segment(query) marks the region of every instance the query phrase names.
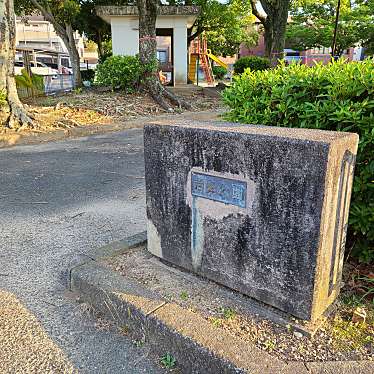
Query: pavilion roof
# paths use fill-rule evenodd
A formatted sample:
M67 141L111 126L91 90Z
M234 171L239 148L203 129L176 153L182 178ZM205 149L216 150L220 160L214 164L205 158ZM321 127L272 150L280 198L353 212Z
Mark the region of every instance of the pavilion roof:
M95 7L97 15L101 17L116 16L125 16L138 15L138 10L137 6L99 6ZM170 16L171 15L183 16L198 15L200 12L200 6L158 6L158 15Z

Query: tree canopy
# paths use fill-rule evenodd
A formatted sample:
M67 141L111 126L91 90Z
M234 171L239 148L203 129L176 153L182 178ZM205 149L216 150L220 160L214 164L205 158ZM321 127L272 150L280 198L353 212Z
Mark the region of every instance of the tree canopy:
M296 2L291 9L292 22L288 25L286 34L288 46L296 50L304 50L319 47L331 48L334 29L334 23L337 4L335 0L305 0L300 2ZM341 55L347 48L360 44L368 48L368 52L373 53L374 45L374 0L358 0L353 3L349 0L341 0L341 6L337 34L336 50L337 55Z
M255 18L252 16L250 0L230 0L225 3L215 0L192 0L190 3L201 7L201 14L197 19L191 31L189 39L191 40L202 33L204 33L208 41L208 46L214 54L226 56L238 53L241 42L251 46L256 45L258 38L258 34L253 27Z

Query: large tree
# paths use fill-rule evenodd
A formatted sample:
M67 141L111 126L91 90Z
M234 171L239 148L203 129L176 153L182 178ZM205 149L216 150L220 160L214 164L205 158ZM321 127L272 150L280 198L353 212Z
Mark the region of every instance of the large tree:
M327 48L332 47L337 4L335 0L303 0L303 2L297 4L291 8L292 21L287 28L287 45L296 50L305 50L317 47L319 48L323 47ZM335 55L340 56L345 50L358 44L362 44L368 47L373 43L374 25L374 11L369 7L374 5L374 0L356 0L353 7L350 0L341 0L340 13L339 21L337 25L337 33L335 49Z
M80 69L80 57L75 42L73 25L79 13L80 9L79 3L75 0L15 0L17 11L24 14L29 14L33 11L36 11L42 15L46 21L49 21L53 26L57 35L62 39L68 51L72 67L75 87L80 87L82 84Z
M157 52L156 29L156 21L159 5L159 0L137 0L137 5L139 16L139 58L144 70L144 75L142 78L142 88L147 91L158 104L166 110L173 111L173 109L169 102L180 107L190 109L191 105L171 92L162 85L159 79L158 72Z
M275 65L279 59L283 58L283 53L285 45L285 36L289 9L291 0L251 0L252 12L256 16L263 26L264 30L265 48L265 55L271 60L273 65ZM263 11L259 10L258 3L260 3Z
M361 5L360 7L355 9L354 11L361 20L361 25L362 25L361 29L363 37L361 41L362 46L366 48L365 54L370 55L374 55L374 0L357 0L356 2Z
M13 0L0 0L0 126L7 126L13 128L32 124L32 120L26 111L18 97L14 76L14 65L16 42L16 32Z

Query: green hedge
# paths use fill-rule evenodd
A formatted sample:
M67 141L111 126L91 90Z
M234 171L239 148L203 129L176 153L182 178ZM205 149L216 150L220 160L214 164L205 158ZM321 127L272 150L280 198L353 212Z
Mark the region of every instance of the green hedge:
M224 77L227 73L227 69L221 66L214 66L212 67L213 75L214 75L216 79L223 79Z
M111 56L102 63L97 66L95 81L96 84L100 85L109 86L113 89L119 89L124 90L127 92L131 92L135 90L139 83L141 75L141 67L140 62L137 56Z
M237 60L234 65L234 73L237 74L241 74L248 68L253 71L261 71L270 68L270 63L268 59L266 58L261 57L257 56L246 56Z
M356 165L348 231L347 248L353 248L352 255L366 263L374 262L374 94L374 60L369 59L362 62L347 63L341 60L327 65L317 65L311 68L304 65L294 64L286 67L284 63L272 70L254 72L248 70L234 80L234 84L223 93L224 101L230 109L225 118L233 121L254 124L346 131L358 133L360 137Z

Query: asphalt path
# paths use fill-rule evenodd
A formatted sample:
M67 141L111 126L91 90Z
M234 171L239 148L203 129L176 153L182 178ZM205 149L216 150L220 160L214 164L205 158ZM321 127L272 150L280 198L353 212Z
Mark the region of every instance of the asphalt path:
M139 348L123 335L96 325L97 321L84 311L66 291L67 281L67 269L81 260L94 248L145 230L145 210L143 140L141 128L125 131L52 143L29 146L20 146L0 150L0 289L13 295L35 316L49 337L64 353L72 365L81 373L154 373L162 371L159 366L147 353L146 348Z

